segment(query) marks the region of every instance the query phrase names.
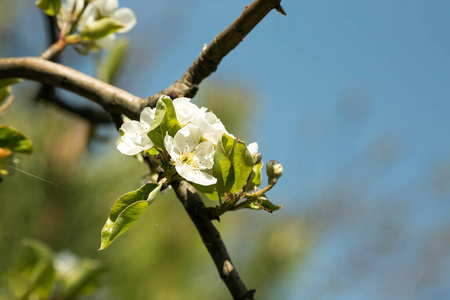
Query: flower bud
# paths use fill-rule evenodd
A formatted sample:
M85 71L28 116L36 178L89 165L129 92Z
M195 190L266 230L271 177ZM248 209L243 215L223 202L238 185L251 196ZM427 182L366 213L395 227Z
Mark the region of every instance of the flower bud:
M282 175L283 168L281 164L277 161L276 160L272 160L270 161L269 161L266 167L266 171L267 175L269 178L269 183L275 183Z
M260 163L262 159L262 155L260 153L256 154L255 156L253 156L255 164L256 165Z

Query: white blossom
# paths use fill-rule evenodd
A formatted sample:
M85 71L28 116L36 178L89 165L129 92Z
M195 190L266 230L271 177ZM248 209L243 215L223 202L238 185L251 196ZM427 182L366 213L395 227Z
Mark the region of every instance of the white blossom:
M211 141L214 145L218 143L223 134L227 134L234 138L235 137L228 133L223 124L217 117L214 113L210 112L204 107L199 108L198 106L190 102L190 98L181 97L173 100L173 102L177 118L181 126L185 126L189 123L197 126L200 130L200 132L204 139ZM159 98L169 98L169 96L164 95Z
M214 144L217 144L221 138L224 133L233 137L232 135L228 133L223 124L217 117L214 113L210 112L200 111L196 116L194 120L190 122L200 128L202 136L206 139L210 141Z
M209 141L200 142L201 136L200 128L190 123L185 126L178 131L173 138L169 135L167 133L164 142L165 146L171 158L171 163L173 163L178 174L187 180L191 182L206 186L211 185L216 183L218 180L211 175L214 162L214 145Z
M135 26L137 22L136 17L134 13L131 9L125 7L123 8L119 8L118 0L97 0L92 2L94 9L86 11L87 18L91 20L97 20L106 17L110 18L121 23L124 27L116 31L119 33L124 33L129 31ZM104 49L110 49L114 43L116 39L116 34L113 33L104 37L95 40L94 44L99 48Z
M84 4L84 0L67 0L62 3L62 12L58 19L58 23L60 28L63 26L64 22L72 22L79 18L77 25L77 30L80 32L88 25L103 18L110 18L122 24L123 28L119 29L117 33L125 33L134 27L137 22L134 12L128 8L119 8L118 0L92 0L83 10ZM90 48L94 50L97 49L109 49L113 45L116 38L115 33L91 41Z
M94 6L96 14L96 20L104 17L108 17L114 20L118 21L124 25L124 28L118 30L119 33L123 33L128 31L135 26L137 22L136 17L134 13L131 9L127 8L119 8L119 4L118 0L97 0L92 2Z
M126 155L135 155L143 151L145 151L153 147L153 143L147 134L150 131L151 125L155 117L155 110L148 107L142 111L140 117L140 121L129 121L124 123L121 127L121 129L124 134L121 138L121 141L117 147L120 152Z
M73 18L73 20L77 18L82 11L83 9L84 4L84 0L66 0L65 2L61 3L61 13L57 15L57 20L59 28L61 28L62 27L64 22L66 22L70 21L69 18Z
M252 142L254 143L249 144L247 147L251 155L253 156L257 154L258 154L259 147L258 146L257 142Z
M190 98L181 97L173 100L173 104L175 109L178 121L182 127L186 125L194 119L199 112L206 112L206 108L202 107L203 108L200 108L196 105L190 102ZM164 96L162 97L166 97L168 96Z

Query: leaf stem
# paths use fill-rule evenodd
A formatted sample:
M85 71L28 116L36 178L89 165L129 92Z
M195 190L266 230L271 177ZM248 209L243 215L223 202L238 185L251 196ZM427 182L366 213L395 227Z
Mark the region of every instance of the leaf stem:
M251 198L255 198L261 196L270 190L275 186L275 183L269 183L267 186L262 189L249 194L244 192L243 197Z

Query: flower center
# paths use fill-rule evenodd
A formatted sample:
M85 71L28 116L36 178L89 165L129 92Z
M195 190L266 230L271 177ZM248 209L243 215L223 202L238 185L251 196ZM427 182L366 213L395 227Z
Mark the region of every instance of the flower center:
M193 150L189 151L180 153L178 160L180 163L181 164L187 164L196 170L200 170L198 164L198 159L195 155L194 151Z

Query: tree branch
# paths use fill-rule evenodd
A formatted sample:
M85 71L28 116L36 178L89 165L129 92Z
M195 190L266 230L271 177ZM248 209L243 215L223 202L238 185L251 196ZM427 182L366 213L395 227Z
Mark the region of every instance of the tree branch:
M64 101L60 96L56 94L54 87L49 85L42 85L36 96L36 100L45 99L45 102L52 104L68 112L80 117L94 125L99 124L109 124L113 121L110 114L100 108L94 108L87 106L71 105L69 101Z
M138 119L141 111L146 106L142 106L142 99L114 86L101 81L71 68L39 58L28 57L22 58L0 58L0 78L23 78L58 87L71 91L95 102L104 107L108 112L124 114L133 119Z
M158 100L161 94L168 95L172 98L176 98L181 95L189 98L193 98L199 89L199 84L212 73L216 70L222 59L239 44L250 31L274 8L282 9L280 5L281 0L255 0L252 4L245 8L241 15L230 25L215 38L202 52L189 68L184 75L173 84L164 90L145 99L149 103L153 103Z
M183 205L186 211L199 232L203 242L214 262L221 278L223 280L234 299L245 300L250 300L254 299L255 290L248 290L233 265L230 257L224 244L220 234L214 226L211 220L198 216L197 212L199 208L205 208L204 204L193 186L185 181L176 181L171 184L178 198Z

